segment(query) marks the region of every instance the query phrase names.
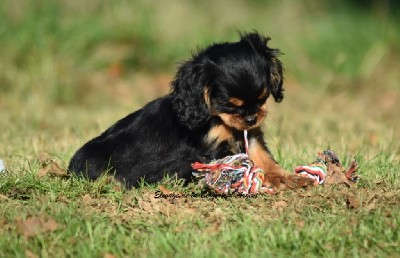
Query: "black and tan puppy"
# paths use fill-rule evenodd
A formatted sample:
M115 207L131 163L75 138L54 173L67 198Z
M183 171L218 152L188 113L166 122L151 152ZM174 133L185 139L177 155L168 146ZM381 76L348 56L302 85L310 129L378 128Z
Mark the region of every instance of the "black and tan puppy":
M137 186L142 179L149 184L162 180L165 175L174 176L190 181L192 177L191 164L197 161L205 163L230 155L243 152L243 130L249 130L249 154L254 163L263 169L266 175L265 185L271 185L279 188L312 185L312 180L288 174L277 164L267 147L260 126L267 114L266 101L271 96L279 103L283 98L283 81L282 66L278 56L280 52L267 46L268 39L256 33L243 34L239 42L215 44L201 51L190 60L182 64L171 84L171 93L151 102L139 110L120 120L100 135L91 140L78 150L71 160L68 170L94 180L106 171L112 174L129 188Z

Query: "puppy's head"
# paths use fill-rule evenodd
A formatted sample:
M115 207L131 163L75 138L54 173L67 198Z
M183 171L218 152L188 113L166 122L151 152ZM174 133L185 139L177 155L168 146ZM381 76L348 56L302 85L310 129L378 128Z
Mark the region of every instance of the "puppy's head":
M172 84L172 101L174 109L180 122L191 130L197 129L206 123L211 116L218 116L226 126L239 130L247 130L259 126L267 115L266 102L271 94L278 103L283 99L282 81L283 82L282 66L277 57L280 53L278 50L269 48L266 43L271 39L263 37L257 33L242 34L240 42L215 44L202 51L181 66Z

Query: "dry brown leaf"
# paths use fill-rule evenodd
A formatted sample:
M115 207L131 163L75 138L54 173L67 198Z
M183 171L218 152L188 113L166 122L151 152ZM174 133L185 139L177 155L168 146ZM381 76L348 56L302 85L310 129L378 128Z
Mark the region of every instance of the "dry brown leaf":
M347 198L347 202L346 202L348 207L352 209L358 209L360 206L360 202L358 198L354 196L350 196Z
M38 158L41 163L42 167L38 172L37 174L39 177L43 177L49 175L60 177L64 177L69 176L66 170L61 168L57 162L53 159L51 158L49 154L48 154L44 152L38 154Z
M171 214L170 207L165 204L161 205L159 205L158 210L160 213L167 217L170 217Z
M352 185L348 179L346 177L344 173L334 171L331 175L328 174L324 183L324 185L328 185L341 184L343 183L347 185L347 186L351 186Z
M24 235L26 237L30 237L40 233L40 226L41 222L40 222L39 218L35 217L30 217L25 220L26 221L21 220L17 220L17 228L20 234Z
M159 188L162 193L167 195L173 193L167 189L167 188L162 185L160 185Z
M177 192L171 191L162 185L160 185L159 188L162 194L168 197L168 199L175 199L180 197L181 195L182 197L182 192Z
M209 226L205 229L205 232L210 235L214 235L218 234L221 230L221 223L217 222L218 223L215 223Z
M299 196L304 197L311 197L312 195L312 193L310 192L307 192L303 193L299 193Z
M24 220L18 219L17 222L17 228L20 234L27 238L35 236L38 234L48 232L52 232L58 229L59 225L55 220L51 219L45 220L42 218L36 216L32 216Z
M55 220L51 219L48 219L48 220L42 223L42 230L45 232L52 232L58 229L59 225L58 224Z
M39 256L35 254L31 251L29 250L25 250L25 254L27 258L38 258Z
M103 258L116 258L116 256L110 253L104 253L103 256Z
M196 210L192 208L186 208L185 210L184 208L184 213L190 215L196 214Z
M143 192L142 197L142 199L143 201L151 203L151 205L153 205L160 201L159 200L158 198L155 198L155 195L153 191L145 191L147 192Z
M66 170L61 168L57 163L51 160L50 159L49 164L45 165L44 168L40 169L38 173L36 174L40 177L43 177L48 175L60 177L65 177L69 176Z
M353 186L360 178L356 173L358 168L358 164L354 158L351 161L347 170L341 163L338 156L331 150L327 150L323 152L318 152L318 156L316 161L310 166L315 166L315 164L321 164L327 167L326 170L327 174L324 183L325 186L341 184L344 184L349 187Z
M389 191L391 192L387 192L383 193L383 196L387 198L391 198L393 197L400 196L400 195L399 191Z
M46 165L50 162L48 161L52 161L52 158L51 160L50 155L44 152L42 152L38 154L38 158L39 160L42 164L42 166Z
M377 200L375 198L372 202L367 205L367 210L371 211L372 210L376 209Z
M124 67L122 63L121 62L117 62L115 63L110 65L107 70L108 75L113 78L120 78L122 75L124 71Z
M381 179L376 179L371 182L374 184L379 185L384 184L384 181Z
M303 220L296 220L295 219L294 224L300 228L303 228L305 224L305 221Z
M178 212L178 208L174 205L169 204L165 203L161 204L163 205L159 205L158 210L161 213L165 216L170 217L172 215L177 213Z
M57 196L57 199L56 199L58 203L65 203L67 204L71 202L70 198L64 195Z
M376 195L374 195L366 202L367 204L366 209L370 211L376 209L376 206L378 202L378 199Z
M151 204L148 202L140 200L138 203L140 208L145 211L151 213L155 212L154 211L154 210Z
M6 200L7 201L12 200L10 198L2 194L0 194L0 200Z
M275 209L280 211L287 207L288 206L287 202L282 200L283 201L277 201L272 204L272 209Z
M88 194L86 194L82 196L82 200L84 204L90 205L91 204L93 200L92 197Z

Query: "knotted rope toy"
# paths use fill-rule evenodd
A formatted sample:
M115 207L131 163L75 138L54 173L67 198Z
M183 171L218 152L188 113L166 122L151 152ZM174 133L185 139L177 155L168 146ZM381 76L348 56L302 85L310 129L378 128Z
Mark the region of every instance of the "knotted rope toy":
M245 153L241 153L213 161L207 164L198 162L193 163L192 168L197 171L192 173L207 185L210 190L217 194L240 194L245 195L263 193L267 193L271 194L275 192L274 188L268 187L262 185L264 180L265 175L263 170L255 165L248 155L248 146L247 131L244 131L244 135ZM309 165L299 166L295 168L295 174L305 177L309 177L315 181L315 185L324 184L335 184L344 183L349 186L357 182L360 178L355 174L358 164L354 159L348 169L344 170L337 155L332 150L326 150L318 154L317 160Z
M212 163L207 164L196 162L192 164L192 168L197 171L192 174L197 177L202 177L205 184L213 191L218 194L240 194L244 195L262 193L271 193L275 191L271 188L261 186L264 180L264 174L263 170L255 165L248 155L248 145L247 132L245 129L244 133L245 153L241 153L210 162Z

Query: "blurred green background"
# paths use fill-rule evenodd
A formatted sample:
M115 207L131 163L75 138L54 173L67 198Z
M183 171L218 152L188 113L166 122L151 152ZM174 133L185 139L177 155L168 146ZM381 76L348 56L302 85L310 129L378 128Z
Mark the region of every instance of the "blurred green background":
M280 137L290 136L297 145L303 146L306 142L319 147L343 140L343 149L349 148L348 142L361 138L351 149L375 147L378 152L382 146L390 145L399 134L400 68L400 14L398 1L300 1L294 0L276 1L206 0L202 1L88 0L2 0L0 6L0 127L3 145L19 145L18 139L24 138L31 142L33 135L43 134L43 138L56 136L61 132L66 132L66 143L54 151L67 151L66 158L83 141L105 129L120 117L138 108L148 101L168 92L168 84L181 61L189 58L196 50L214 42L238 40L238 32L255 30L272 38L270 46L281 50L284 54L281 58L285 67L286 100L277 108L271 107L272 128L269 128L277 146L281 143ZM16 149L3 147L0 154L8 155ZM399 151L396 146L394 153L398 155Z

